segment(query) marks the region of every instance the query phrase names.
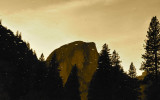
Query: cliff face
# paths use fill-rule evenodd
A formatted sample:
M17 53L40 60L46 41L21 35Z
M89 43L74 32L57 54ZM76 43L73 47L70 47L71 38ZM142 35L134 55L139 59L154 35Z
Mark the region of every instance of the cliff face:
M81 99L83 100L87 100L88 88L90 82L95 71L97 67L98 57L98 53L96 48L95 43L92 42L88 43L80 41L76 41L69 44L67 44L57 49L51 53L47 59L47 63L49 63L54 53L55 53L58 61L60 65L60 74L63 80L64 84L65 84L71 71L72 67L76 64L78 68L78 73L80 85Z

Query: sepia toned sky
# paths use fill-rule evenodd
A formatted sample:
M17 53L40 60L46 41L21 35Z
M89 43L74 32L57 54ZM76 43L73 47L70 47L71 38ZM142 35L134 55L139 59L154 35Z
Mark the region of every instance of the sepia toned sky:
M115 49L119 54L121 58L123 67L125 71L128 71L130 63L133 62L137 69L138 76L142 72L138 70L140 66L142 61L141 56L144 52L143 46L145 37L147 33L148 26L150 21L153 16L160 18L160 0L0 0L0 17L2 20L2 25L6 26L15 32L15 31L19 30L22 34L22 38L30 43L32 48L37 52L38 56L43 52L46 57L55 49L67 43L75 41L80 40L87 42L95 42L99 52L103 44L107 43L112 52Z

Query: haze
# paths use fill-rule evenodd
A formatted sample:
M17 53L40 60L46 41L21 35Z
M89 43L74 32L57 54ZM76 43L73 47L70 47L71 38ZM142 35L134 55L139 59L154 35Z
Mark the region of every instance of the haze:
M15 32L18 31L22 32L22 36L24 40L28 41L33 49L37 51L38 58L42 52L46 57L55 49L67 43L75 41L80 40L87 42L95 42L99 52L100 51L104 43L107 43L112 52L114 49L118 52L120 56L122 61L122 65L125 71L128 71L130 63L133 62L137 69L138 76L142 73L139 69L142 61L141 56L144 52L143 46L145 38L150 21L153 16L157 16L159 19L160 13L160 1L158 0L42 0L0 0L0 17L2 20L2 25L6 26Z

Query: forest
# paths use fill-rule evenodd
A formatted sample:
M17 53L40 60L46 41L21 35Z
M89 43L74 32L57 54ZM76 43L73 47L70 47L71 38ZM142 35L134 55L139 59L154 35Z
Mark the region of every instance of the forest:
M60 74L60 65L57 59L57 55L53 54L52 58L49 64L47 64L43 52L40 57L37 57L36 51L31 48L29 43L23 40L20 32L14 33L0 22L0 100L82 100L79 89L80 86L77 65L73 65L71 71L65 84L64 85L63 80ZM99 54L98 65L90 83L88 86L88 94L87 96L88 100L160 100L160 75L159 71L160 63L160 24L156 16L154 16L149 24L148 32L147 30L146 35L146 39L144 43L144 47L145 53L141 55L143 59L142 64L140 69L144 71L141 76L136 76L136 69L133 62L130 64L128 72L124 71L122 66L119 54L114 50L111 54L108 44L104 44Z

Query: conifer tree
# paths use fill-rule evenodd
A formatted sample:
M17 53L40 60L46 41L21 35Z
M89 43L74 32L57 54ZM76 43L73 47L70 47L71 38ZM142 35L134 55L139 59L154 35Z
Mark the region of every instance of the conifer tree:
M136 78L136 69L134 65L133 66L133 62L132 61L129 69L129 76L132 78Z
M91 81L89 88L88 96L88 100L138 100L138 96L137 87L139 87L139 84L136 83L138 81L136 81L132 82L132 78L130 78L127 74L123 73L124 72L115 68L120 66L120 62L119 57L115 50L113 53L110 60L110 56L109 50L107 45L105 44L103 47L99 57L98 67ZM137 84L136 86L135 83ZM111 65L112 63L112 67Z
M109 81L113 78L112 77L111 75L113 67L111 66L110 51L109 53L110 49L109 50L108 45L104 44L102 49L100 53L98 64L97 70L96 71L92 79L89 87L88 100L111 100L111 91L112 91L110 82L112 81Z
M63 96L63 85L62 78L60 76L59 64L56 57L56 54L54 54L51 61L49 66L47 80L46 79L46 84L45 88L46 86L46 90L48 93L50 98L53 99L58 100L62 100Z
M110 49L109 49L107 44L104 44L100 53L100 55L98 63L98 68L101 69L107 69L107 67L111 67L112 65L111 66L111 61L110 57L111 59Z
M65 90L66 100L81 100L79 89L80 86L78 78L78 72L76 64L72 69L72 70L65 85Z
M115 67L117 70L122 71L123 71L123 70L120 64L121 63L119 54L114 50L112 54L111 59L112 67Z
M7 65L2 66L0 74L1 74L0 79L0 83L2 87L3 85L4 91L2 88L2 91L6 93L6 94L10 100L19 100L19 98L27 94L32 87L34 83L32 80L33 70L32 68L35 67L35 66L38 61L36 57L33 54L32 50L29 48L27 46L26 42L25 42L20 38L19 37L14 35L13 32L2 25L0 25L0 44L1 42L0 49L0 53L2 60L3 61L7 62ZM3 73L6 73L4 76ZM6 70L3 69L8 69Z
M150 25L147 32L147 40L145 42L146 44L144 46L145 52L146 53L142 55L142 57L144 60L142 63L141 69L147 71L148 73L152 73L152 74L156 75L156 79L157 79L158 71L159 65L160 67L160 61L159 63L160 55L159 57L160 53L159 51L160 49L160 32L159 34L160 29L160 25L158 20L156 16L152 18L150 24Z
M39 61L40 61L44 62L45 60L43 53L42 53L39 59Z

